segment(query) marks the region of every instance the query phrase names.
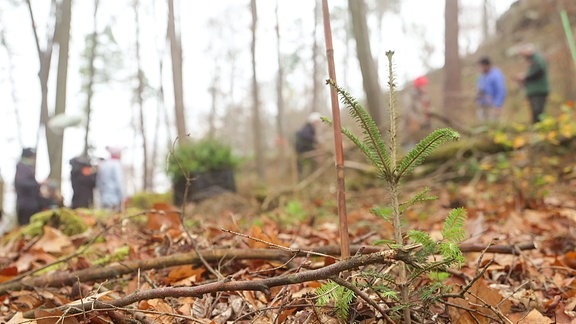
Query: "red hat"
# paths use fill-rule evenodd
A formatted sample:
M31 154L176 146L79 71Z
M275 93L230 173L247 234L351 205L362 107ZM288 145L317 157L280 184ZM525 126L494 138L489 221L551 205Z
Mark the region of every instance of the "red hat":
M426 76L421 76L417 78L413 81L413 86L417 88L419 88L428 85L429 82Z
M106 149L110 154L111 158L115 159L119 159L121 156L121 148L113 147L111 147L107 146Z

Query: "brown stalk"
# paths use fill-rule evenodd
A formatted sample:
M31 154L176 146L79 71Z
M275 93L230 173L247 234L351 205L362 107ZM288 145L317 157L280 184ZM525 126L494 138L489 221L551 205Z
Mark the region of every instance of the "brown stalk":
M339 104L337 91L334 87L330 87L330 93L332 112L335 152L335 159L337 179L337 202L339 218L339 227L341 251L341 258L346 260L350 255L350 240L349 235L346 209L345 188L344 165L344 158L342 141L341 124ZM336 75L334 59L334 51L332 41L332 37L328 4L328 0L323 0L322 5L323 19L328 67L329 77L336 84Z

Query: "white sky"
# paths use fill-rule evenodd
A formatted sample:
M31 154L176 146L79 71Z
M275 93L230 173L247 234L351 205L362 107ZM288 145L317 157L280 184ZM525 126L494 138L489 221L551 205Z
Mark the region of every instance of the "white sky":
M247 102L249 94L248 80L250 71L249 62L250 23L249 0L225 0L201 2L182 0L175 2L180 9L184 62L185 99L188 112L187 122L192 133L197 135L206 130L206 115L211 102L208 91L216 65L220 66L223 80L228 80L231 72L225 53L233 47L237 57L235 68L235 93L226 100ZM4 49L0 47L0 105L2 112L0 123L0 144L4 153L0 159L0 172L7 184L7 194L4 204L10 211L14 201L9 201L14 170L21 148L16 130L14 107L18 108L21 123L23 146L32 146L36 143L40 98L37 55L26 6L21 2L15 7L5 0L0 5L0 25L13 52L13 73L15 88L8 80L8 58ZM381 44L374 45L382 54L387 50L395 50L396 72L401 83L425 72L418 53L420 38L404 34L402 24L408 26L417 25L436 49L430 60L434 68L443 65L443 36L444 0L402 0L402 17L386 14ZM125 147L124 164L137 164L139 154L133 150L140 140L133 134L130 117L135 106L131 104L131 90L126 83L117 82L106 86L98 85L93 104L95 108L92 124L91 142L100 149L107 145ZM81 115L85 101L79 74L80 56L84 46L84 36L92 31L92 0L74 0L68 81L67 112ZM141 24L142 58L145 72L153 87L159 84L158 57L169 55L168 48L163 48L166 22L163 16L152 17L152 12L164 12L165 1L141 0ZM262 88L264 108L273 109L275 102L274 88L276 64L274 25L274 1L262 1L258 2L259 18L258 77ZM312 31L314 0L280 0L281 31L283 39L282 50L286 56L301 51L304 61L309 59L309 49L295 43L309 43ZM125 55L134 55L134 19L130 0L100 0L99 24L112 23L115 37ZM351 92L359 93L361 87L356 61L348 62L349 70L341 72L345 49L338 37L342 37L342 21L333 20L332 23L338 79L346 78L351 84ZM71 128L65 132L64 163L63 176L68 176L67 160L82 152L83 130ZM32 0L39 28L44 28L50 1ZM298 62L288 77L289 81L300 82L308 76L307 66L310 62ZM163 78L168 81L165 87L167 109L172 112L170 61L165 59ZM45 152L39 150L38 180L43 180L48 172ZM149 125L155 124L156 100L148 100L145 107ZM477 16L473 9L467 9L466 17L481 17L480 0L461 0L464 6L477 5ZM513 0L493 0L495 11L500 14L509 7ZM329 1L331 13L335 15L347 2L343 0ZM225 24L220 29L206 25L211 18ZM70 198L69 184L63 181L63 189L68 202ZM134 58L126 58L125 68L135 68ZM220 81L224 93L228 92L229 82ZM53 91L56 74L53 69L50 84ZM41 29L40 36L44 41L45 31ZM320 46L323 55L324 48L322 36ZM53 92L48 104L53 105ZM165 183L160 189L167 189Z

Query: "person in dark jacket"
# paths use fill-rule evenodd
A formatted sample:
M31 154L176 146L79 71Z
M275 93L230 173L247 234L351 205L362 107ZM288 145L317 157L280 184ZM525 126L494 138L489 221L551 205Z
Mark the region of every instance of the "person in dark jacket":
M14 183L17 197L16 205L18 221L19 225L27 225L30 221L30 217L42 209L41 203L40 186L35 177L36 150L32 148L25 148L22 152L20 161L17 163Z
M296 132L296 137L295 148L297 155L297 167L299 179L306 175L307 171L313 170L316 166L316 151L318 142L317 140L316 129L321 121L321 115L317 112L313 112L309 116L305 125L301 129Z
M75 157L69 161L71 166L71 176L70 176L73 194L71 207L74 209L79 208L89 208L94 206L94 189L96 185L96 173L88 158L84 157Z
M525 58L529 65L528 71L523 75L517 77L517 81L524 86L531 111L532 119L532 123L537 123L540 119L540 115L544 112L547 98L549 91L549 86L547 72L547 65L543 57L538 53L537 53L533 44L528 44L521 48L519 54Z

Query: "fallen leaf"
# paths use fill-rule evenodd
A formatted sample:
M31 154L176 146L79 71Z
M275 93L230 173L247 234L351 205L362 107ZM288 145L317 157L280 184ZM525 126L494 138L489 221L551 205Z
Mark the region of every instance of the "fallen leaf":
M198 268L194 268L190 265L185 265L177 267L171 270L167 277L165 278L165 282L169 284L177 282L187 278L190 283L195 283L201 281L202 274L207 270L203 267Z
M39 324L79 324L80 322L73 316L65 316L62 311L54 310L51 311L39 309L34 311L34 315L37 320L36 322Z
M39 241L34 244L31 250L39 251L43 251L48 253L59 254L63 254L67 248L71 248L73 246L70 238L57 229L49 226L44 226L43 230L43 234Z
M565 253L562 259L563 263L567 266L573 269L576 269L576 252L574 251L570 251L566 253Z
M483 279L478 279L467 292L467 300L456 298L449 300L452 302L465 308L475 309L479 314L485 314L493 317L494 313L486 305L496 308L505 316L510 313L511 303L509 300L502 300L504 299L497 290L489 287ZM453 307L449 307L449 312L450 318L452 323L470 324L475 323L490 323L490 319L476 314L476 319L472 318L469 312L463 309Z
M13 278L18 275L18 268L15 266L9 266L0 270L0 283L7 281Z
M147 226L148 229L157 231L159 230L176 229L180 229L181 225L181 221L178 209L173 206L163 203L155 203L152 210L150 210L147 214L148 219Z
M547 324L555 322L551 319L541 314L538 310L534 309L528 313L528 315L519 321L518 320L518 324Z

